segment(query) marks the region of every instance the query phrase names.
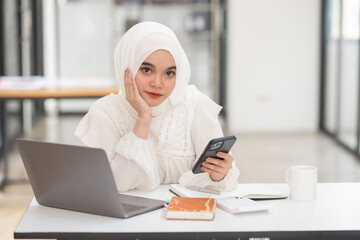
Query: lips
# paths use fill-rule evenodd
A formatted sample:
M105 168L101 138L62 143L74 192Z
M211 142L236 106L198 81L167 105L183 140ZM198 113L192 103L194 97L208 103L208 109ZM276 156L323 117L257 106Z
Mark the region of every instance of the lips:
M163 95L162 94L150 92L145 92L152 98L159 98Z

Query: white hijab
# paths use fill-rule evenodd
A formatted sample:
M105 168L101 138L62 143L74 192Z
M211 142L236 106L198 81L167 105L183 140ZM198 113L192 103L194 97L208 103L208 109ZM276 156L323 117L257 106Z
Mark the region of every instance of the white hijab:
M153 22L142 22L135 25L125 33L116 47L114 53L114 61L116 78L119 82L120 94L124 100L125 99L124 72L127 67L131 68L134 78L143 61L153 52L160 49L169 51L173 56L176 66L176 82L175 87L168 99L167 99L158 106L152 108L153 116L156 116L164 112L169 105L175 105L181 103L188 85L191 73L189 61L174 32L169 28L159 23ZM130 104L125 100L127 108L133 113L137 114Z

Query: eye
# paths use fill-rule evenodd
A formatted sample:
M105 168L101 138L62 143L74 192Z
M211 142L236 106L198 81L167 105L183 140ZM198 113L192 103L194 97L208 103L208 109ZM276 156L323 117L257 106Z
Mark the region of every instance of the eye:
M141 69L144 73L149 74L151 71L151 69L147 67L144 67Z
M167 71L166 74L168 77L171 77L176 75L177 74L173 71Z

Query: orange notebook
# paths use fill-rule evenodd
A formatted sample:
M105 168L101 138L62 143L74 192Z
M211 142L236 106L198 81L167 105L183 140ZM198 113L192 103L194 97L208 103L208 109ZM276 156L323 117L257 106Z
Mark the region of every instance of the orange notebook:
M182 219L186 220L190 219L195 220L213 220L215 216L216 203L216 199L212 198L199 198L177 197L172 197L167 210L166 217L168 219Z

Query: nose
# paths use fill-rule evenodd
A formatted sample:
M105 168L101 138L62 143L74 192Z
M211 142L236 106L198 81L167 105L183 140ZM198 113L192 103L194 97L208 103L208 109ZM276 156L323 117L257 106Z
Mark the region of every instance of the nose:
M161 76L156 75L151 81L151 83L150 83L152 87L159 88L163 87L162 86L162 83Z

